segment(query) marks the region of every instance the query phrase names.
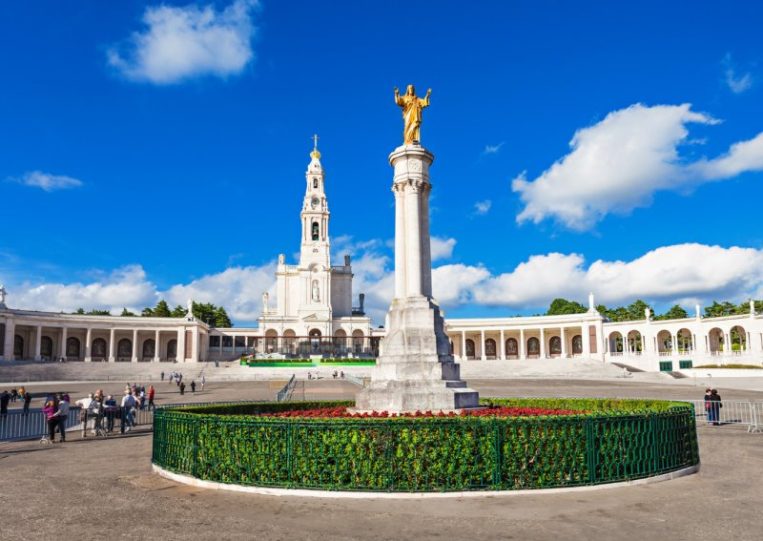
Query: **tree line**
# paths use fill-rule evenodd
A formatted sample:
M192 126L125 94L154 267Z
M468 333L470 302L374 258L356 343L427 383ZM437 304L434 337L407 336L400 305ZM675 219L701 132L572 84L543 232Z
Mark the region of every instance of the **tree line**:
M688 318L689 314L684 308L677 304L668 309L665 313L656 314L652 307L643 300L639 299L628 305L610 308L602 304L596 306L597 311L609 320L614 322L643 320L645 316L645 309L648 308L652 311L654 320L664 320ZM711 305L704 307L704 317L717 317L750 314L749 302L744 302L738 305L727 301L722 302L714 301ZM580 303L562 298L556 298L551 303L545 315L561 315L583 313L587 312L587 307ZM763 313L763 300L755 300L754 304L756 313Z
M194 317L214 327L233 327L233 324L223 306L217 306L211 303L202 303L192 302L192 313ZM152 308L148 307L144 308L139 316L144 317L156 317L177 318L186 317L187 309L179 304L175 308L171 309L166 301L162 299ZM82 308L78 308L74 313L80 315L98 315L102 316L111 315L110 310L105 310L93 309L87 312ZM120 315L124 317L136 317L138 315L124 307Z

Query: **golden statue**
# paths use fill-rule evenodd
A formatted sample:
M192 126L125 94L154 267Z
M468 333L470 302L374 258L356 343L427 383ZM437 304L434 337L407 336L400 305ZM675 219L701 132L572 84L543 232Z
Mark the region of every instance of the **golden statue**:
M394 90L396 104L401 107L404 121L404 127L403 138L406 145L420 143L420 129L422 121L422 110L430 105L430 101L431 89L428 89L425 98L418 98L415 93L415 89L413 85L408 85L405 94L401 96L397 87Z

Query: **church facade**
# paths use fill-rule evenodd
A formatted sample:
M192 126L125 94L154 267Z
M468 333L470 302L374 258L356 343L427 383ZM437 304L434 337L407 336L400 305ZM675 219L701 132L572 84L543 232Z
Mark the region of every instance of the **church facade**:
M297 264L287 264L284 254L278 256L275 299L264 293L262 311L256 328L214 328L188 314L182 318L164 318L78 315L9 308L5 302L5 291L0 285L0 360L59 360L93 362L190 362L230 360L246 353L268 358L347 357L376 357L383 346L384 328L374 329L364 311L362 293L358 297L358 305L353 305L353 276L350 256L345 256L340 265L331 265L330 216L320 152L314 147L305 177L306 186L300 215L301 225L300 252ZM681 369L691 365L739 363L761 365L763 361L763 315L757 314L751 301L749 314L715 318L702 318L699 305L690 319L654 321L648 310L641 321L610 322L597 312L592 294L587 313L557 316L445 319L445 329L453 354L459 362L504 361L532 362L537 359L578 358L617 363L648 371Z

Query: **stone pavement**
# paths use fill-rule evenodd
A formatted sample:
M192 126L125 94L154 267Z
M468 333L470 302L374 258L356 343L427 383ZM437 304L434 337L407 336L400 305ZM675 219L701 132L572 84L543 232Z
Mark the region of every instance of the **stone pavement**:
M211 540L265 539L270 540L314 539L322 541L366 539L378 540L472 538L482 541L496 539L559 540L572 539L614 540L649 539L692 540L702 539L759 540L763 497L760 473L763 469L763 437L732 426L713 427L699 426L702 467L700 473L665 483L560 494L413 501L335 500L249 495L199 489L175 484L150 473L151 434L142 432L100 440L75 440L62 445L42 446L35 442L0 444L0 477L5 488L0 493L0 531L3 538L24 540L33 538L82 539L105 537L113 539L144 538ZM494 382L475 384L483 396L513 395L625 396L626 390L636 396L676 396L678 387L625 383L614 389L588 382ZM239 388L237 384L230 387L211 389L204 399L257 398L268 389ZM348 384L329 381L305 390L309 395L350 396L356 388Z

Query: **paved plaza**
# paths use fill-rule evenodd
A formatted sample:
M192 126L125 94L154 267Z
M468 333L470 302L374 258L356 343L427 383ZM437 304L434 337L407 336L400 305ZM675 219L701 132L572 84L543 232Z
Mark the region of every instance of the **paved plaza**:
M759 540L763 497L759 474L763 469L763 437L734 426L708 427L701 423L699 433L702 467L698 474L663 483L564 493L425 500L339 500L248 495L180 486L150 473L151 434L147 431L101 440L82 440L73 433L65 445L43 446L36 442L0 443L0 470L5 488L0 494L0 510L3 538L9 531L14 539L55 537L63 539L156 537L159 531L163 539L342 539L443 539L463 535L478 539L684 539L713 538L733 540ZM483 396L632 396L700 398L704 389L686 385L633 382L519 380L469 382ZM209 383L204 393L185 393L184 401L270 399L278 388L278 382ZM357 387L347 382L329 380L306 383L305 399L351 398ZM176 386L158 385L159 404L180 401ZM762 399L763 392L721 389L725 399ZM67 390L76 399L94 384L59 384L46 390ZM120 384L103 385L107 392L119 392ZM44 385L31 387L33 392L41 390Z

